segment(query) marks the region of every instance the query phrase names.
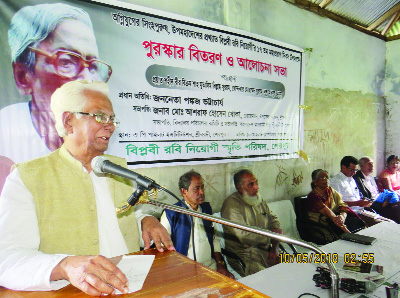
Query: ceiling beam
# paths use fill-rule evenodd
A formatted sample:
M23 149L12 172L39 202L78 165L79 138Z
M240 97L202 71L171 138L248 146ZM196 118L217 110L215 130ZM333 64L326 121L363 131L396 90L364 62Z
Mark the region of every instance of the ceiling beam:
M330 4L333 0L324 0L318 5L322 8L324 8Z
M378 38L382 40L387 41L386 36L382 35L378 32L374 30L368 30L364 27L351 21L344 18L328 11L326 9L322 9L319 5L313 3L307 0L283 0L287 3L295 6L302 9L307 10L320 16L325 17L342 24L350 27L364 33Z
M399 11L393 15L391 19L381 33L382 35L386 35L386 34L393 26L398 20L400 16L400 11Z
M379 18L372 24L366 29L370 31L375 29L385 21L397 12L400 11L400 3L398 3L389 10Z

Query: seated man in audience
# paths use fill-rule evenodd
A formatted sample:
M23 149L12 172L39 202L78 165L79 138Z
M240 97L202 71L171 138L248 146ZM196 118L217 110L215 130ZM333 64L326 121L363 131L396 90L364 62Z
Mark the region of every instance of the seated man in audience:
M342 195L342 199L350 208L355 206L362 207L369 207L372 203L368 200L361 198L359 189L353 177L357 170L358 161L355 157L351 156L346 156L342 158L340 165L342 170L338 174L331 178L330 182L330 186Z
M359 170L354 174L353 178L355 181L362 197L371 201L375 200L379 195L379 191L377 185L373 176L371 176L374 170L374 161L369 157L362 157L359 161L360 170Z
M223 204L221 211L221 216L236 223L248 226L255 226L264 229L270 230L277 233L282 233L278 219L271 212L267 204L258 194L259 188L258 181L251 171L247 170L241 170L234 175L234 182L237 192L227 197ZM224 232L226 248L239 256L245 264L245 269L243 270L238 261L232 258L228 258L228 261L234 270L244 277L276 264L279 262L278 245L277 241L261 235L245 231L224 225Z
M215 234L213 223L210 221L166 209L160 218L161 223L167 230L171 234L171 238L176 249L180 253L231 278L235 277L227 270L226 265L220 251L220 240ZM200 174L192 170L182 175L179 180L179 187L185 202L177 202L175 205L188 208L192 210L209 214L213 214L210 203L205 202L204 183Z
M360 169L353 177L359 187L360 193L363 197L375 202L373 202L371 206L372 211L382 215L377 219L383 221L393 220L399 223L399 217L396 215L399 214L393 211L396 209L386 208L389 204L390 200L385 200L382 204L381 200L375 201L380 195L379 189L375 181L374 177L370 176L373 172L374 168L373 160L368 157L362 157L359 161ZM366 219L365 217L361 217L370 225L376 223L376 221L372 223L370 219ZM370 214L370 216L374 216L377 214Z
M128 292L128 280L119 268L108 259L139 250L140 236L137 223L141 223L143 240L146 248L150 247L150 238L154 241L159 251L163 251L162 242L167 249L174 250L172 242L166 230L155 217L148 216L137 222L133 210L121 215L116 214L115 207L122 205L133 191L132 181L117 176L94 173L91 166L92 159L103 154L107 150L110 138L119 123L115 116L111 102L108 97L108 85L100 82L73 81L65 84L54 92L51 98L51 108L56 120L56 128L59 135L64 138L64 143L60 149L42 157L18 164L8 177L0 197L0 285L14 290L41 291L54 290L66 285L68 281L74 286L93 296L115 294L117 289L124 293ZM126 167L126 161L118 157L106 155L113 162Z

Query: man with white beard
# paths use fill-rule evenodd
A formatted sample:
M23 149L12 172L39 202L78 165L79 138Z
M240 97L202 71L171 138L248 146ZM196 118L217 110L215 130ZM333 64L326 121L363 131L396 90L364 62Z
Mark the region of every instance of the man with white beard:
M258 181L251 171L245 169L238 172L234 175L234 183L237 191L225 199L221 211L221 216L241 225L254 226L282 234L277 216L273 215L265 201L259 196L258 191L259 190ZM244 277L276 264L279 262L279 255L277 251L278 245L277 241L261 235L245 231L224 225L224 233L226 249L235 253L240 257L245 264L245 271L240 265L238 260L227 257L228 261L234 270Z

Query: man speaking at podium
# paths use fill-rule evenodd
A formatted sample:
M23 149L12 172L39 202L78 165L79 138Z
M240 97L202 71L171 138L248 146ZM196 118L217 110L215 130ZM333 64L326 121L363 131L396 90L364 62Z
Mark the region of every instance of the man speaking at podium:
M56 128L59 135L64 138L64 145L59 149L43 157L18 164L7 180L0 198L0 285L15 290L50 290L57 289L65 285L67 281L88 294L96 296L115 293L115 288L126 294L128 288L126 277L108 258L140 250L140 234L133 210L117 216L114 208L124 203L133 191L132 181L112 175L95 174L91 167L91 162L94 157L102 155L107 150L110 137L119 124L108 96L108 85L100 82L73 81L65 84L54 93L51 99L51 108L56 120ZM169 250L175 249L167 232L156 218L149 216L143 218L141 222L144 245L148 249L151 238L160 252L163 244ZM112 156L106 156L113 162L126 167L125 159Z

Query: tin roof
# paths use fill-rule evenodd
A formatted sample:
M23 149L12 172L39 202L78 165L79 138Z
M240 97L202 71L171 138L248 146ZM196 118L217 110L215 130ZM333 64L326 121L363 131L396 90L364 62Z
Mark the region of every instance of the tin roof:
M283 0L299 7L310 11L317 14L325 16L343 24L354 28L363 32L377 37L387 41L400 38L400 0Z

